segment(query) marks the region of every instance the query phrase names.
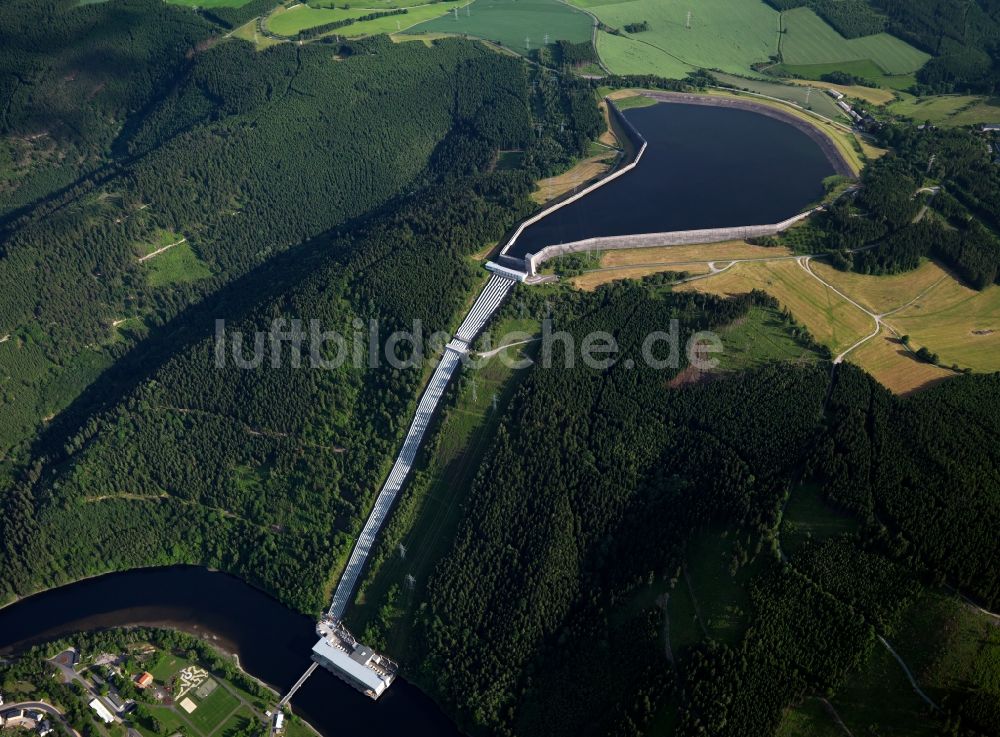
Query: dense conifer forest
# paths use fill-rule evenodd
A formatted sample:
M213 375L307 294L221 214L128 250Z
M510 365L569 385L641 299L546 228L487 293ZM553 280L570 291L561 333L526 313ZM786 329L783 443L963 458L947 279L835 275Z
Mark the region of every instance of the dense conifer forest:
M589 88L463 41L399 45L378 38L347 45L283 46L258 54L244 43L219 43L194 54L142 112L129 118L113 145L125 152L106 179L88 181L38 206L11 225L0 262L0 314L19 346L37 345L54 365L67 363L95 342L114 341L114 316L136 316L145 327L130 341L111 343L118 360L32 444L32 457L4 485L4 597L110 569L183 561L206 563L235 571L301 609L319 610L330 578L377 489L422 381L420 369L316 371L216 369L211 338L215 317L226 317L233 331L268 330L273 317L320 321L322 328L353 336L355 321L377 320L383 337L420 319L429 333L446 328L479 279L465 255L496 239L528 209L533 180L564 168L600 131L601 121ZM183 234L213 275L202 283L161 292L146 285L136 246L155 226ZM524 149L523 166L517 170L493 169L498 149ZM10 393L6 407L16 409L24 398ZM19 363L4 367L17 380Z
M0 87L0 555L0 603L87 576L141 566L192 563L231 571L301 612L320 613L389 467L433 364L352 363L395 330L450 331L484 277L480 255L532 211L535 183L590 155L604 127L592 83L570 73L599 61L592 45L559 42L536 63L456 39L395 44L384 35L348 43L332 37L257 50L224 34L273 6L274 0L198 10L151 0L11 0L0 7ZM467 500L405 626L414 636L403 672L433 694L470 734L559 736L668 734L755 737L776 733L790 709L840 693L908 629L928 598L946 593L970 608L1000 609L996 530L1000 524L1000 375L958 376L912 397L896 397L859 369L831 362L786 310L776 331L802 351L801 361L702 373L682 350L690 334L741 326L762 310L781 316L778 302L760 291L727 299L669 290L677 274L606 285L589 294L558 286L520 286L499 320L551 321L579 347L587 335L609 333L621 349L609 366L563 365L572 349L556 340L552 363L525 369L482 447L471 488L451 491ZM1000 282L1000 175L973 131L887 125L875 135L890 153L866 165L858 187L798 231L801 252L827 252L838 267L878 275L909 271L931 256L977 290ZM996 0L767 0L780 10L809 5L848 38L887 30L936 55L917 77L926 90L994 91L1000 18ZM941 735L985 737L1000 723L1000 691L990 670L984 681L942 685L920 717ZM641 75L604 77L601 85L691 90L716 81L699 70L680 81ZM682 337L675 365L651 367L644 339L674 322ZM271 327L290 330L302 320L301 366L266 339ZM185 636L139 633L84 637L86 649L154 634L168 648L196 647ZM385 643L395 612L387 605L363 635ZM712 566L725 607L698 589ZM309 320L349 338L343 347L311 332ZM336 369L307 368L344 350L352 358ZM239 367L259 340L263 352L255 371ZM218 318L243 345L217 344ZM417 347L403 343L393 358L417 358Z
M999 386L996 376L960 378L910 399L898 399L854 367L776 365L692 385L641 367L639 344L648 331L677 317L685 332L737 321L763 294L726 301L684 294L660 296L620 283L565 303L555 302L555 326L580 340L595 329L612 333L623 350L613 368L556 370L534 367L511 404L479 473L454 547L438 566L415 624L427 647L417 666L472 730L521 735L643 734L657 714L674 713L676 735L773 735L788 705L839 688L901 624L901 615L924 586L953 585L990 606L998 602L997 549L991 538L999 514L996 445ZM648 591L683 597L693 542L714 529L728 541L728 568L749 597L731 638L714 635L663 656L662 611ZM790 497L810 487L855 523L855 531L783 548L782 517ZM989 734L990 722L961 695L939 725L961 735ZM670 608L669 628L689 626Z

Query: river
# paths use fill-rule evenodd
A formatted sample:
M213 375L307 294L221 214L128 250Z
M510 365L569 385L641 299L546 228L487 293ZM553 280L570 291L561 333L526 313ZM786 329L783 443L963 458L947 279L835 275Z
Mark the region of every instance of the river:
M74 632L132 625L162 626L207 636L221 649L238 654L242 668L284 694L309 665L311 648L316 641L313 619L292 611L273 598L230 575L187 565L111 574L74 583L27 598L0 610L0 656ZM319 667L292 699L292 709L327 737L345 737L399 734L415 736L456 737L462 734L434 702L416 687L401 678L375 703Z
M674 103L663 103L627 110L623 113L648 142L647 150L634 170L526 228L506 254L518 258L548 246L596 237L776 223L797 213L824 196L823 180L835 173L834 165L817 142L804 131L784 121L745 109Z

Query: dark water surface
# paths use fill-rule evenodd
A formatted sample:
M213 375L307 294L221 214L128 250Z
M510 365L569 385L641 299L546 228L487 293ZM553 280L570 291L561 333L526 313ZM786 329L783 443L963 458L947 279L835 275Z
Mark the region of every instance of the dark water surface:
M86 580L39 594L0 610L0 656L33 644L76 632L130 625L165 626L212 637L220 648L238 654L243 668L284 694L310 664L310 652L317 639L312 619L289 609L266 594L229 575L185 566L130 571ZM456 737L461 733L432 700L401 678L375 703L319 667L292 700L293 709L327 737L345 737L400 734L413 736Z
M747 110L661 102L653 106L623 111L625 116L646 139L649 145L637 168L527 228L507 253L518 258L551 245L596 237L776 223L792 216L824 195L823 179L836 172L821 148L809 135L788 123Z

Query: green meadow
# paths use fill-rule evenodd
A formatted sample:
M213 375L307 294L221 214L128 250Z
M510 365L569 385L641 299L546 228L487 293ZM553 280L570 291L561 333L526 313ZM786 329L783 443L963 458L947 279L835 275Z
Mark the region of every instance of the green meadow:
M929 55L886 33L850 39L844 38L809 8L798 8L783 14L783 30L781 44L782 59L785 64L794 66L807 65L836 65L848 62L870 61L884 74L908 74L916 71L929 59Z
M558 0L476 0L472 4L446 15L413 27L411 33L450 33L471 36L497 42L508 48L521 52L542 46L548 38L549 44L561 39L578 43L590 40L593 32L593 20L589 15Z

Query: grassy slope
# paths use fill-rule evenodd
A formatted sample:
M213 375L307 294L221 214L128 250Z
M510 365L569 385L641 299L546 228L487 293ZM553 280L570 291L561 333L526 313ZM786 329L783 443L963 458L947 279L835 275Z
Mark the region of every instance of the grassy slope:
M604 61L615 72L636 72L640 69L622 64L631 55L631 64L645 63L654 66L641 70L675 77L684 64L746 73L754 62L766 61L776 50L778 14L761 1L703 0L695 5L678 0L637 0L600 4L574 0L574 4L585 6L609 26L620 29L626 24L646 20L650 30L636 34L625 34L618 38L601 36L599 47ZM692 11L691 28L686 27L688 10Z
M348 623L355 632L362 632L381 614L390 613L391 624L384 633L390 651L406 665L410 653L409 640L414 612L411 608L423 599L422 591L435 565L450 547L456 530L464 512L464 496L470 489L481 460L492 442L503 408L515 390L521 373L505 366L498 355L481 370L471 372L471 379L464 384L455 407L450 410L440 430L440 442L432 454L427 468L421 471L424 483L410 482L407 495L384 534L385 538L396 540L407 549L406 557L391 556L366 575L356 604L348 613ZM534 334L538 324L506 321L493 332L497 337L515 329ZM525 355L526 345L505 351L514 360ZM414 576L415 584L413 591L406 587L406 575ZM390 603L392 587L398 587L400 595ZM497 409L492 408L494 395L497 399Z
M1000 371L1000 286L993 285L980 292L967 287L952 278L943 281L911 305L888 319L887 323L901 333L910 335L913 349L926 345L931 351L939 354L942 363L946 365L956 363L961 367L969 366L978 371Z
M832 119L845 120L847 119L831 97L815 90L809 92L801 86L761 80L754 80L727 74L716 74L722 84L732 85L739 88L788 101Z
M804 272L793 259L779 262L741 263L721 274L690 283L682 288L724 295L746 293L756 288L771 293L821 342L831 347L836 355L872 331L873 323L869 317Z
M443 17L412 27L412 33L458 33L496 41L509 48L520 51L525 49L527 37L531 49L543 44L546 34L550 43L559 40L583 42L591 40L593 20L586 14L556 0L476 0L465 10L458 11L457 18L453 16Z
M267 29L274 33L285 36L293 36L302 30L332 22L360 17L389 9L376 1L369 5L364 3L359 6L328 8L311 7L306 5L298 5L286 10L280 9L271 15L267 21ZM454 8L464 5L466 0L446 1L410 8L407 13L369 21L364 21L337 29L338 34L346 36L360 36L388 32L396 32L397 24L403 29L449 12Z
M955 127L1000 121L1000 99L978 96L956 95L946 95L921 98L905 95L903 99L890 106L891 112L919 122L929 121L933 124L944 127Z
M846 40L809 8L799 8L785 13L783 21L786 30L782 39L782 54L784 63L791 65L811 65L870 60L885 74L907 74L916 71L930 58L927 54L886 33Z

